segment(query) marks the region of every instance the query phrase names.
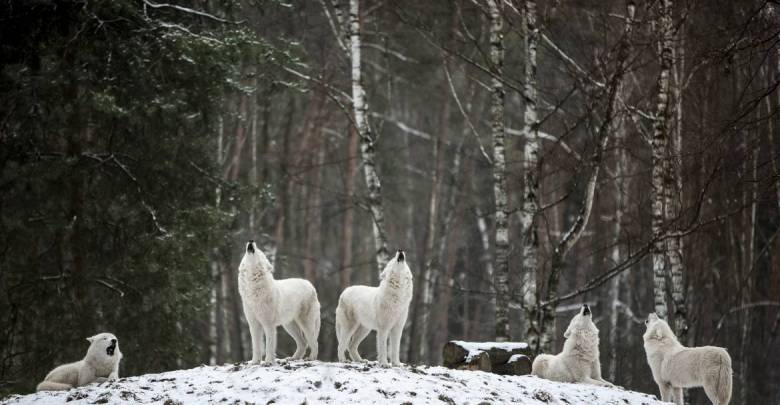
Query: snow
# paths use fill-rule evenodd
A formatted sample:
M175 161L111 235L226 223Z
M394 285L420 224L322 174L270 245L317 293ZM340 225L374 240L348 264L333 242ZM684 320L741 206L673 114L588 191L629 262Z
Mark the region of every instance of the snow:
M1 404L89 404L98 403L121 404L149 403L162 404L204 404L208 403L291 404L471 404L476 405L481 403L552 404L566 405L579 404L654 405L662 403L650 395L635 392L578 384L555 383L532 376L503 376L477 371L453 370L441 367L414 367L410 366L383 368L373 363L332 363L282 360L276 367L242 364L219 366L202 366L198 368L124 378L111 382L96 384L60 392L43 392L23 396L15 395L5 399Z
M491 349L502 349L510 352L514 350L523 350L528 348L528 344L523 342L476 342L452 341L452 342L468 351L469 353L465 360L467 362L471 360L476 356Z
M520 354L515 354L511 356L507 362L509 364L517 361L524 357L528 357L527 356Z

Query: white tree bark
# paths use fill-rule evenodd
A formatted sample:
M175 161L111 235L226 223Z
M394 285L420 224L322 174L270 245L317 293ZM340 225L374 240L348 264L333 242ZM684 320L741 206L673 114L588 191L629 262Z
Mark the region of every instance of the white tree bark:
M508 284L509 264L508 215L508 199L506 173L505 129L504 116L504 102L505 92L502 81L504 52L503 41L503 17L501 12L502 4L499 0L488 0L490 25L490 51L491 67L494 72L491 82L492 95L491 112L491 123L493 142L493 183L495 203L495 245L494 254L495 266L494 281L496 292L495 325L495 334L497 341L504 341L509 340L509 288Z
M367 115L368 109L365 90L362 84L361 57L360 16L360 0L350 0L349 26L350 26L352 92L354 115L360 141L360 147L366 184L368 189L368 196L367 200L372 218L373 231L378 271L380 273L389 259L383 207L381 197L381 184L376 168L375 149L373 137L371 133Z
M670 137L669 124L671 117L671 111L669 99L670 93L670 78L673 66L673 60L672 37L673 33L672 18L672 0L661 0L659 4L658 17L658 25L660 60L661 69L658 81L658 92L656 110L656 118L653 124L652 151L652 216L651 225L653 237L659 239L655 244L652 256L654 288L654 308L657 315L663 319L668 319L667 288L666 284L667 272L667 251L669 247L667 242L658 238L664 231L666 223L666 214L665 203L670 200L669 195L673 186L672 180L669 176L669 151Z
M522 232L522 272L523 276L522 291L522 302L526 317L526 339L532 348L538 348L539 340L539 318L537 280L539 243L535 218L539 209L539 151L540 147L537 84L537 50L539 39L539 30L537 26L537 6L534 0L525 0L524 5L523 16L524 20L523 29L525 43L524 96L525 105L524 112L524 126L523 131L525 140L523 165L524 183L523 202L520 214L520 221Z
M673 181L673 185L668 192L666 202L666 217L668 221L680 214L683 201L682 166L683 100L684 54L684 35L677 35L677 46L673 48L673 61L676 65L673 70L675 85L673 89L673 94L675 105L675 120L674 131L671 131L671 147L672 155L667 166L669 176ZM687 320L687 313L683 255L683 242L681 237L673 237L668 240L669 265L672 284L671 293L674 312L674 330L680 342L686 342L688 329ZM677 27L678 32L683 32L684 26Z

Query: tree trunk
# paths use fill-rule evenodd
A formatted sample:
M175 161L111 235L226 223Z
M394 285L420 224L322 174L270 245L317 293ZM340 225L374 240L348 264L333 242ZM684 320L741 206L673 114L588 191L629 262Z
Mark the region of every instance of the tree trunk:
M541 164L539 157L540 142L539 135L539 121L537 109L537 49L539 37L539 31L537 25L537 6L534 0L525 0L523 14L524 20L523 29L525 44L524 98L525 102L523 131L525 140L523 165L524 183L523 204L520 213L520 221L522 233L522 268L523 280L521 292L522 296L522 303L526 316L526 340L535 351L539 346L539 309L537 283L538 259L539 243L536 222L536 216L539 209L539 175Z
M378 272L382 271L389 258L383 206L381 196L381 183L377 172L374 141L367 118L368 109L365 91L362 82L361 62L360 11L360 0L350 0L350 12L349 17L351 48L350 56L351 60L352 95L355 121L360 139L361 153L363 161L364 175L368 190L367 202L371 213Z
M506 174L506 161L504 107L505 92L502 84L504 51L503 44L503 28L502 3L497 0L489 0L490 22L490 53L491 65L494 75L491 80L492 93L491 122L493 142L493 183L495 203L495 245L494 254L495 266L494 281L496 293L495 324L495 336L497 341L505 341L510 339L509 318L509 287L508 283L509 271L508 207L508 198Z
M672 154L667 165L668 172L667 176L673 180L673 186L668 190L665 203L667 212L666 217L668 221L680 215L683 201L682 166L683 96L682 79L684 75L684 44L682 40L684 35L677 35L677 47L672 48L674 53L672 59L675 64L673 71L675 82L673 92L675 107L675 122L674 131L670 131L671 135L671 148ZM674 314L674 330L678 338L683 344L687 343L687 314L683 254L683 242L681 237L673 237L668 239L668 247L669 263L672 285L671 291ZM684 24L676 29L684 34Z
M672 17L672 0L660 0L659 5L658 16L659 20L657 26L659 38L660 63L661 69L658 81L658 89L656 112L656 118L653 124L652 149L652 234L654 238L658 239L663 232L666 225L665 203L672 184L668 176L669 154L669 124L671 116L671 110L669 101L670 85L670 77L673 66L672 39L673 32ZM667 274L667 252L668 244L662 240L657 240L652 253L654 289L654 308L657 315L663 319L668 319L667 289L666 282Z

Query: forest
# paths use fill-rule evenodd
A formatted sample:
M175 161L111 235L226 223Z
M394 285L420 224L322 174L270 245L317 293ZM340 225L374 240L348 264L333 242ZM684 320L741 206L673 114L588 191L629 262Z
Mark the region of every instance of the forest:
M87 336L109 330L122 340L122 376L216 364L246 362L253 352L238 286L238 268L248 240L255 240L273 264L276 278L302 277L314 284L321 304L320 360L336 360L335 310L341 291L354 284L378 285L380 272L397 248L405 250L414 278L414 293L401 343L401 361L411 364L441 365L443 345L450 340L528 342L535 352L559 352L568 320L587 302L600 331L601 362L605 379L632 390L658 394L643 349L644 320L651 311L668 320L682 343L726 347L734 362L734 404L780 404L780 129L780 3L773 0L394 0L6 0L0 1L0 395L31 392L52 366L82 357ZM292 355L295 341L280 332L279 357ZM708 403L702 391L690 391L691 404ZM372 339L361 348L368 359L377 356Z

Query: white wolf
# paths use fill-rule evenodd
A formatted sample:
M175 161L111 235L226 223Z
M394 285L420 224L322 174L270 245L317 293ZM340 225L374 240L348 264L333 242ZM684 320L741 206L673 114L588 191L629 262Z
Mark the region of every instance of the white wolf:
M380 287L352 286L342 291L336 311L336 330L338 342L338 353L339 361L346 362L345 350L348 350L353 361L363 361L358 352L358 346L372 330L377 330L377 352L380 365L388 366L388 337L390 362L395 366L401 365L399 355L401 338L413 292L413 283L412 274L406 263L404 251L399 250L396 255L386 266L380 275Z
M296 343L296 350L292 357L296 361L304 356L307 346L311 350L307 359L314 360L318 355L318 337L320 329L320 306L315 288L308 280L294 278L276 281L273 277L273 268L265 255L257 247L254 241L249 241L239 267L238 284L245 314L250 330L253 351L252 364L259 364L263 353L262 342L265 335L265 363L274 364L277 341L276 329L280 325L292 336Z
M727 405L730 401L732 390L732 375L731 358L724 348L710 346L687 348L680 344L667 322L658 318L655 313L651 313L646 321L647 329L643 336L644 344L648 362L655 381L658 384L662 401L673 401L679 405L683 405L683 388L703 386L706 394L714 405Z
M103 333L87 338L90 343L86 356L80 361L59 366L52 370L37 387L37 391L50 390L66 390L91 383L117 379L119 364L123 356L119 349L117 339L112 333Z
M557 355L540 354L534 360L532 367L532 374L547 379L561 382L594 384L600 386L613 387L613 384L603 379L601 375L601 368L599 356L599 332L592 320L592 314L588 305L583 305L580 312L573 318L564 334L565 341L563 351Z

